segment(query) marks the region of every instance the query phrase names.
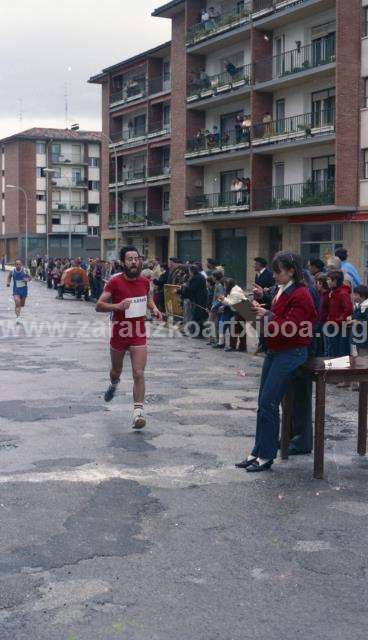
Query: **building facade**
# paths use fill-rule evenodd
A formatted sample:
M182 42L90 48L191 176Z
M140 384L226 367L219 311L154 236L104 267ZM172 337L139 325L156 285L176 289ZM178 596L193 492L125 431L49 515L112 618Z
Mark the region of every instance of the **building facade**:
M100 255L101 177L101 134L96 132L35 128L9 137L0 141L0 156L2 177L1 186L1 203L0 256L5 255L10 263L18 257L24 259L27 235L28 257L47 254L54 257L68 256L70 243L73 257L81 256L86 257Z
M206 0L173 0L155 10L153 15L172 21L171 64L171 96L159 96L158 100L171 102L170 179L170 222L165 231L169 238L169 253L183 259L205 260L211 256L225 265L227 273L248 286L254 281L253 259L260 254L269 260L277 250L297 251L305 258L324 257L343 245L363 275L366 271L368 251L368 0ZM140 64L147 66L142 80L148 88L152 73L149 53L107 70L96 80L103 83L104 128L113 139L118 122L119 137L124 137L124 127L134 131L133 115L145 107L150 121L150 96L142 96L132 105L126 96L117 104L113 78L117 76L116 91L121 91L119 74L129 73ZM129 183L124 174L138 180L136 173L142 175L139 193L146 193L146 199L133 207L146 207L145 226L148 222L151 185L147 185L150 168L150 142L133 141L129 137L119 141L119 189L123 194L120 210L132 215L132 204L124 205L138 185ZM121 239L138 240L133 224ZM152 257L158 252L151 241L143 249ZM110 192L114 188L111 171Z
M166 262L168 256L170 212L171 153L171 69L170 42L106 69L99 75L91 78L89 82L102 84L102 112L104 153L110 158L110 174L103 177L103 185L108 184L103 197L108 193L107 214L102 216L102 253L105 258L115 258L116 236L120 244L135 244L145 257L157 257Z

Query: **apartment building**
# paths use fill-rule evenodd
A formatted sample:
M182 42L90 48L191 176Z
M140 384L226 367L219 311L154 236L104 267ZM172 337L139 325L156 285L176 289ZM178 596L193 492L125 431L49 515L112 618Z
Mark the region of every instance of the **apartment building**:
M127 243L136 245L145 257L158 257L162 260L167 260L170 228L171 136L171 43L167 43L103 70L101 74L90 78L89 82L102 85L103 150L110 162L109 175L103 175L103 185L107 185L108 200L102 214L102 254L108 259L116 256L116 239L120 246Z
M279 249L301 252L304 257L325 256L343 244L363 273L366 269L368 254L368 83L367 0L254 0L250 2L226 0L174 0L156 9L153 15L172 20L171 68L172 78L172 128L175 133L171 143L171 217L170 252L182 258L205 259L210 256L225 264L229 274L250 285L253 280L253 258L259 254L269 258Z
M25 258L26 236L28 248L28 257L47 254L56 257L68 255L71 241L72 257L81 256L85 257L99 255L100 250L101 164L101 134L97 132L39 128L34 128L0 140L1 168L1 207L0 256L5 255L10 263L18 257Z

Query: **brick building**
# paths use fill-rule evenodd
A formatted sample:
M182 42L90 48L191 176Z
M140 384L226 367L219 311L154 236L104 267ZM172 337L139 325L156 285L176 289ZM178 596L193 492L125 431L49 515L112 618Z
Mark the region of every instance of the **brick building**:
M0 140L1 184L1 197L0 256L5 255L10 263L20 256L24 259L25 253L26 219L26 197L22 191L9 185L22 188L26 193L28 204L28 256L49 254L54 257L67 256L69 251L69 235L71 231L72 256L97 256L100 250L101 133L56 129L34 128Z
M153 15L172 20L171 65L171 180L169 253L184 259L214 257L225 264L227 272L248 285L253 281L253 258L259 254L269 259L279 249L298 251L305 257L324 257L343 244L362 273L366 271L368 252L368 52L368 0L254 0L250 2L227 0L206 0L192 0L174 0L156 9ZM104 83L104 130L114 133L114 108L123 117L124 109L133 114L134 106L107 104L115 72L144 62L149 72L150 51L107 71L100 77ZM150 244L147 250L152 255L156 252ZM122 188L126 190L134 188L125 183Z
M116 193L118 202L118 234L120 243L134 243L145 256L156 257L167 261L169 240L171 162L170 157L171 135L171 93L170 42L105 69L101 74L91 78L90 83L102 84L103 149L110 159L110 175L103 176L103 186L109 182L103 196L109 194L106 212L102 218L102 253L107 258L115 256L116 218ZM115 180L115 164L117 160L117 190Z

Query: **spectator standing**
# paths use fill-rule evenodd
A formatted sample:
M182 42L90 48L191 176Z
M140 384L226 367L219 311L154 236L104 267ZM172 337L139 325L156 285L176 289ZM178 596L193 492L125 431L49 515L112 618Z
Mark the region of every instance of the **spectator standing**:
M255 284L263 289L269 289L275 285L275 281L272 270L268 268L266 259L262 257L256 257L254 260L254 268L256 273L255 280Z
M335 256L341 260L341 269L347 274L349 278L352 283L353 288L360 286L362 282L359 274L357 270L354 265L347 261L348 253L346 249L340 248L335 251Z
M353 331L352 344L356 345L358 356L368 357L368 287L360 285L354 289L353 298L354 302L353 321Z
M350 336L348 328L348 324L352 317L353 309L351 298L351 290L349 286L344 283L344 273L338 270L328 271L327 277L328 285L330 290L329 299L329 304L328 323L333 323L332 328L334 329L333 336L330 330L326 336L326 348L327 356L331 358L350 355Z

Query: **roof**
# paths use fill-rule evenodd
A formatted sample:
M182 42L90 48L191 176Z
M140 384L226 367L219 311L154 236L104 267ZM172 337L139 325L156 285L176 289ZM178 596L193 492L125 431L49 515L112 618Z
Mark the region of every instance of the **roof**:
M183 1L185 0L171 0L171 1L159 7L155 10L153 11L152 16L159 17L172 17L176 11L177 7L185 2Z
M153 48L140 53L130 58L121 61L113 65L106 68L100 73L95 76L91 77L88 82L91 83L101 83L104 79L106 74L119 68L125 65L130 65L140 61L161 51L170 47L171 47L171 41L168 41Z
M101 133L96 131L83 131L81 130L75 131L68 129L44 128L39 128L35 127L12 135L0 141L3 142L19 139L33 140L47 140L51 139L58 140L69 140L90 141L101 142Z

